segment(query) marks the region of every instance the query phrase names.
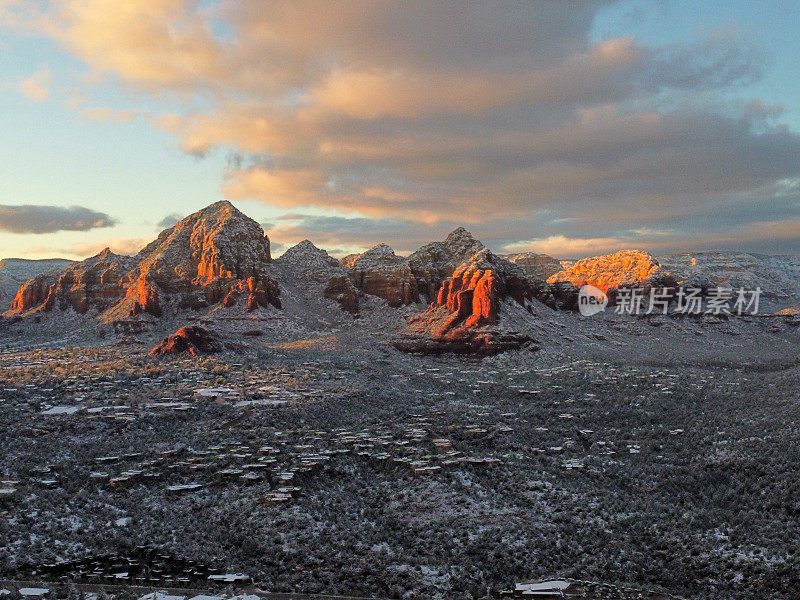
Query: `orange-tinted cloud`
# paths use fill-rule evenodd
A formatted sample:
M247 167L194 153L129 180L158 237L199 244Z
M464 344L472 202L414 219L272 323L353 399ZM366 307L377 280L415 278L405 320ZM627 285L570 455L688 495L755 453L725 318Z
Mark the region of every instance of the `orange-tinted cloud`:
M141 108L122 111L75 104L90 119L125 120L142 113L153 125L174 134L183 151L201 156L219 147L233 156L221 186L229 198L256 201L284 209L334 209L355 219L407 224L432 233L457 222L483 229L490 240L569 253L614 243L679 244L681 239L702 239L693 228L703 224L710 240L732 235L746 239L748 226L794 218L799 204L771 190L779 182L800 177L800 135L775 123L781 108L740 94L741 86L760 78L766 62L728 30L691 43L655 47L627 35L593 42L592 21L601 2L531 2L498 6L478 3L410 1L377 3L358 0L331 5L330 1L226 0L212 4L191 0L58 0L47 5L14 2L16 9L0 8L0 23L53 38L88 67L85 80L118 83L143 100ZM755 203L770 205L768 217L754 214Z
M49 69L43 68L38 71L28 78L22 81L18 85L18 90L24 95L30 99L38 102L46 100L50 95L50 91L49 86L51 78L51 73Z

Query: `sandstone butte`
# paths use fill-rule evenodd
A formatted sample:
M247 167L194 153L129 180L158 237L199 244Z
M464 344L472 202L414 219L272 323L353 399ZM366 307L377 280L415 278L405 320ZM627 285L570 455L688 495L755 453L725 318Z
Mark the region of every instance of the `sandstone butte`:
M537 295L537 288L524 277L520 268L482 248L457 267L451 276L442 283L434 300L425 312L412 318L394 341L395 347L407 351L429 353L452 352L487 355L519 347L531 341L527 335L511 331L501 326L503 301L509 299L526 309L530 306L529 301Z
M280 307L280 292L278 286L267 274L267 267L271 260L269 240L258 223L243 214L226 200L211 205L187 217L163 232L134 257L119 256L107 249L95 256L69 267L59 274L40 275L24 284L19 290L12 304L12 313L20 314L35 310L49 311L57 307L63 310L70 307L80 314L94 307L112 321L142 312L160 316L168 305L177 308L200 308L223 302L227 306L235 305L240 295L247 295L247 310L271 306Z
M413 303L419 300L419 293L416 280L408 264L408 259L396 256L392 248L385 244L379 244L350 261L349 273L355 287L367 294L377 296L386 300L389 306L396 307Z
M524 307L527 300L533 297L533 289L518 269L507 261L493 254L490 250L483 248L459 266L453 273L452 277L443 282L438 292L435 302L435 306L446 306L451 315L435 334L440 336L445 334L458 324L470 328L497 324L500 301L508 296Z
M570 267L553 275L548 278L548 283L569 282L579 287L586 284L592 285L606 292L612 289L654 286L672 287L676 284L673 278L664 271L658 261L650 253L633 250L624 250L616 253L588 258L577 261Z
M340 261L348 270L354 285L362 292L385 299L390 306L397 307L414 303L424 297L429 302L435 299L439 288L444 280L450 277L458 265L484 247L482 243L475 239L466 229L459 227L449 234L443 242L436 241L425 245L407 257L399 257L387 244L379 244L362 254L350 254Z

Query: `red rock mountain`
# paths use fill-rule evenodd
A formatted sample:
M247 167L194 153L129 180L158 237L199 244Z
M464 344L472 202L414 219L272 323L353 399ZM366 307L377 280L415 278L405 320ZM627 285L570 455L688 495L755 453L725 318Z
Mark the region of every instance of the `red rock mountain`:
M633 250L626 250L612 254L583 259L576 262L570 267L553 275L547 281L551 283L562 282L569 282L579 287L586 284L592 285L606 292L612 288L646 287L650 285L661 287L670 287L675 285L674 279L662 269L660 264L653 256L646 252Z
M524 276L520 268L483 247L457 267L450 278L443 282L434 301L426 311L411 319L395 344L399 349L434 353L447 351L464 352L476 354L492 354L522 345L531 340L527 336L499 327L503 301L512 301L526 309L538 292Z
M379 244L351 261L349 272L354 285L364 293L384 298L390 306L397 307L419 301L419 292L416 279L409 266L409 262L407 258L396 256L393 250L386 244Z
M390 306L396 307L420 301L423 296L428 301L434 300L443 281L451 276L459 265L485 246L463 228L457 228L442 242L429 243L407 257L398 257L387 244L379 244L363 254L351 254L341 260L342 264L348 268L354 285L364 293L384 298Z
M12 314L72 308L82 314L93 308L101 312L104 319L110 321L145 312L157 316L168 310L204 308L221 302L228 307L235 305L240 296L246 296L248 310L270 306L280 307L279 287L266 273L271 260L269 240L258 223L243 214L226 200L211 205L187 217L161 234L134 257L123 257L106 250L96 256L71 266L56 276L40 276L25 283L18 292L12 307Z

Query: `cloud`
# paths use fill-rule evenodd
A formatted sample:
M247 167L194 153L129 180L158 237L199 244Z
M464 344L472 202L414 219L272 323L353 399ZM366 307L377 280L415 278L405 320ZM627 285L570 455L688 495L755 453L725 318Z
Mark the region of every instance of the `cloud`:
M116 222L107 214L79 206L66 207L38 205L0 205L0 230L8 231L14 233L31 233L38 234L51 233L59 231L86 231L96 228L110 227Z
M0 23L49 37L87 66L86 80L121 85L142 107L127 111L75 106L90 118L123 121L140 114L154 126L173 134L184 151L201 157L219 147L234 156L222 177L222 191L231 199L255 201L296 214L331 211L348 217L278 218L269 235L285 243L312 232L337 247L368 246L380 236L406 250L419 240L438 239L455 225L464 224L496 246L536 247L570 255L618 243L679 247L685 241L740 239L744 243L768 242L774 228L757 224L792 220L800 214L796 201L774 195L781 182L800 178L800 135L778 122L783 108L744 93L767 71L768 58L733 29L721 29L690 42L654 45L624 34L596 41L591 30L596 13L606 2L534 2L494 5L415 1L374 3L366 0L338 4L334 11L326 1L223 0L215 4L190 0L128 0L124 10L103 0L61 0L47 5L16 2L13 10L0 11ZM323 22L308 15L326 14Z
M76 243L67 248L62 249L60 252L84 258L96 255L106 248L110 248L115 254L132 255L137 254L141 249L145 247L150 240L141 238L112 238L94 242Z
M46 100L50 94L49 84L51 79L51 73L49 69L43 68L38 71L28 78L22 81L18 85L18 90L24 95L30 99L39 102Z
M162 230L172 227L185 217L178 213L172 213L167 215L157 223L157 227Z
M106 107L85 107L79 110L81 115L91 120L101 122L129 122L136 118L138 111L126 110L116 110Z

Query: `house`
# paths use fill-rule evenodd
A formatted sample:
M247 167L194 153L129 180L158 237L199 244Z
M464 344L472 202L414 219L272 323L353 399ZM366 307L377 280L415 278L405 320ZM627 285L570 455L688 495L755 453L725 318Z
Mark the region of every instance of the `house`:
M546 580L542 581L534 581L524 582L516 584L513 595L528 598L555 599L564 597L564 592L570 587L571 583L564 580Z
M186 596L182 596L170 595L164 592L158 591L154 591L143 596L138 600L185 600Z
M249 583L251 579L249 575L237 573L230 573L226 574L216 574L208 576L208 580L221 583L232 584L238 583L243 584Z
M47 588L43 588L23 587L18 590L19 594L25 599L34 599L43 598L47 596L51 591Z

